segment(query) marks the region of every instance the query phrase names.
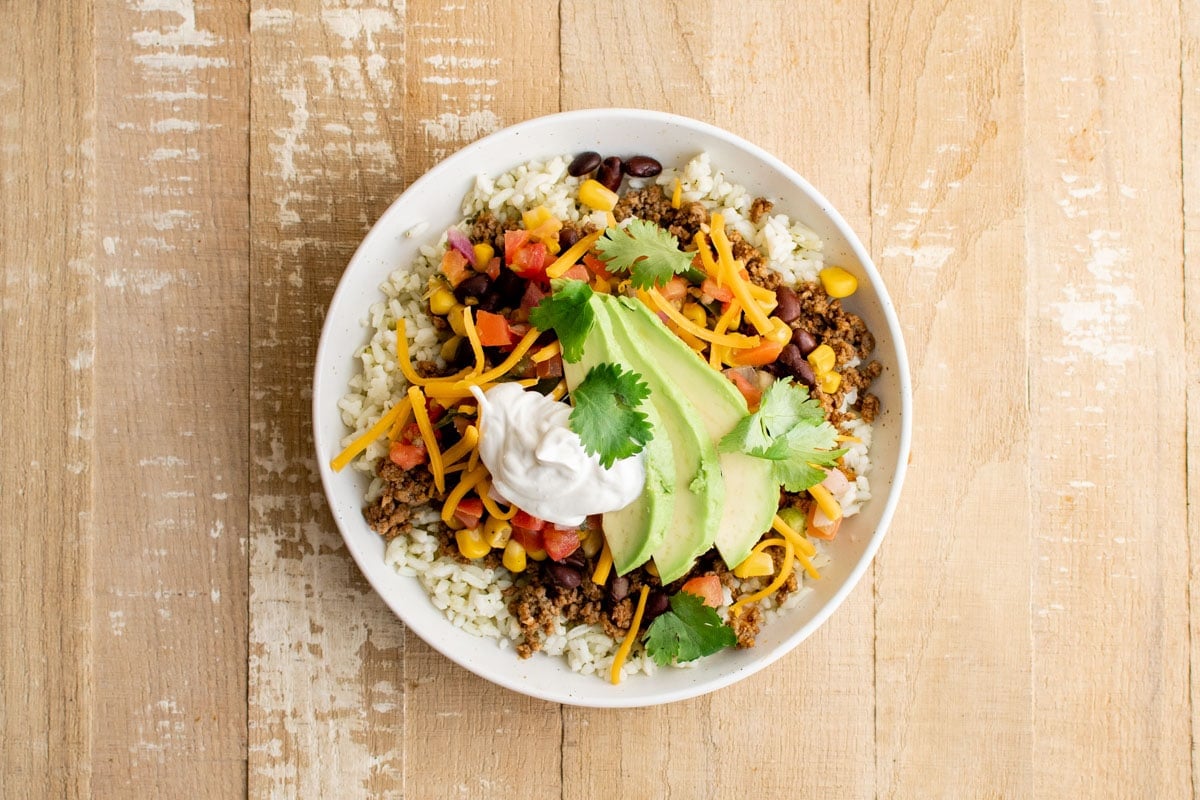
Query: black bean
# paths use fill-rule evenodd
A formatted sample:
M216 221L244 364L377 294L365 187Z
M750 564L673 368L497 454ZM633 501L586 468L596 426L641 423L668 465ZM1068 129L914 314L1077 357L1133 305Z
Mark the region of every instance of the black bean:
M486 294L490 287L491 282L487 275L480 273L476 273L465 279L455 288L454 293L459 302L465 302L470 298L478 298Z
M801 354L806 357L817 347L817 342L813 334L806 330L800 329L793 333L792 341L798 346Z
M543 569L553 582L562 588L569 589L577 588L581 584L582 578L580 572L573 567L550 560L542 562Z
M647 623L663 613L669 608L669 600L667 594L660 590L654 590L648 596L644 611L643 621Z
M568 227L561 230L558 236L558 242L561 249L566 250L578 242L581 237L580 233L576 229Z
M614 575L609 581L608 590L610 598L614 602L619 602L629 595L629 580L627 577Z
M786 286L781 286L775 290L777 304L774 314L787 324L801 316L801 309L798 297L792 289Z
M581 570L585 569L588 565L587 557L581 549L576 549L563 559L563 563L573 566Z
M604 159L596 175L596 180L610 190L616 192L620 185L622 178L622 160L618 157L613 156Z
M476 306L477 310L490 312L494 312L503 307L503 299L497 291L491 289L479 298L478 306Z
M528 283L506 267L502 267L497 278L493 283L493 289L500 297L504 306L516 307L520 302Z
M634 156L625 161L623 167L625 173L631 177L642 178L646 178L655 176L661 173L662 169L660 162L648 156Z
M803 355L800 348L794 343L790 343L783 348L777 363L786 369L789 374L793 376L800 382L807 386L813 386L816 381L815 375L811 366Z
M568 174L573 177L580 177L594 171L601 163L601 157L597 152L591 151L586 151L575 157L568 167Z

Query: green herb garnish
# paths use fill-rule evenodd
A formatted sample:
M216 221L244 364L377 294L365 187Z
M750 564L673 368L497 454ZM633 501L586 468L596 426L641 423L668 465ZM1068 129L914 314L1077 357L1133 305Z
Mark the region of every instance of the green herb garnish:
M636 371L624 370L616 363L604 362L591 368L584 379L570 393L575 406L569 417L570 428L579 436L586 453L598 456L602 465L608 469L617 460L634 455L642 450L653 434L645 414L637 410L638 406L649 397L649 388Z
M642 219L633 219L624 231L618 228L608 228L595 245L601 259L605 261L610 272L629 272L633 287L644 289L650 289L657 285L665 285L674 275L689 272L694 255L680 251L678 239L664 229L653 223Z
M764 394L758 411L742 419L720 442L721 452L739 452L773 461L773 477L789 491L798 493L824 480L826 473L821 467L834 467L837 458L846 453L844 449L833 450L836 443L836 430L827 421L819 404L802 388L789 381L776 381Z
M704 604L700 597L687 592L680 591L670 598L670 609L655 619L646 632L646 651L659 665L664 666L672 662L684 663L712 654L736 643L736 636L731 628L723 623L714 609Z
M529 322L540 331L553 330L558 338L564 360L571 363L578 362L582 356L585 338L595 322L595 313L589 301L593 293L587 283L578 280L556 279L552 281L552 293L541 300L538 305L530 310Z

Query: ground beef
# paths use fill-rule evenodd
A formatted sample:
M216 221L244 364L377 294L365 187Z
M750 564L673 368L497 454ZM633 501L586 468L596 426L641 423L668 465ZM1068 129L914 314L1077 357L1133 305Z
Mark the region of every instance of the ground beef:
M474 220L471 227L470 238L473 243L488 243L494 248L496 254L502 254L504 247L504 234L506 230L515 228L512 224L496 216L489 211L483 211Z
M728 234L732 247L732 253L734 258L743 262L751 281L772 291L778 288L782 282L780 276L768 267L765 257L736 230L730 230Z
M755 637L763 625L764 615L757 602L740 608L738 613L729 620L729 624L737 638L737 648L749 648L755 645Z
M408 533L411 529L411 518L414 509L428 503L436 494L432 475L426 466L420 465L408 470L403 469L386 458L381 458L375 470L384 483L382 494L374 504L364 509L364 515L370 527L388 541L399 535Z
M758 197L753 200L750 208L749 215L751 222L757 225L765 215L769 215L773 208L773 203L762 197Z
M684 204L678 210L671 206L670 198L665 195L661 187L656 184L644 188L628 191L618 202L613 211L615 218L620 221L633 217L644 219L654 223L666 229L683 244L690 242L703 225L709 223L709 215L707 210L701 203L695 202Z

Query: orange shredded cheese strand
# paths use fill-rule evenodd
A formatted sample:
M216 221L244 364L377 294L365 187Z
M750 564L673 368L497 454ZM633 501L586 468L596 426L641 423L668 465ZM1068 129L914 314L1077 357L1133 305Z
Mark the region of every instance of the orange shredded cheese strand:
M814 545L792 528L777 514L772 521L772 528L786 538L791 540L798 553L802 553L808 556L815 555L816 551Z
M475 469L467 472L451 492L444 503L441 515L442 521L449 525L460 502L470 490L487 477L486 467L480 466Z
M396 334L396 344L398 361L401 371L410 384L417 386L425 386L436 380L420 377L412 364L407 340L406 321L400 317L397 321Z
M546 270L546 275L550 278L559 278L573 267L578 260L593 246L603 233L603 231L596 231L581 239L559 256Z
M724 334L740 311L740 305L735 298L717 321L714 327L714 334ZM728 348L718 345L713 345L709 354L709 362L711 367L719 371L723 368L724 364L730 357Z
M611 682L615 685L620 683L621 669L631 650L643 617L650 587L643 585L640 591L639 598L630 628L614 656L610 677Z
M515 505L511 505L507 511L500 508L499 504L489 495L491 485L490 482L483 484L478 492L484 506L492 518L506 521L514 517L519 510Z
M448 466L456 463L469 454L471 450L477 446L478 440L478 429L473 425L469 425L465 430L463 435L459 442L447 449L443 455L443 463Z
M706 272L709 277L717 281L718 285L722 285L720 272L717 264L714 260L707 239L702 231L697 231L693 239L701 258L701 261Z
M617 221L612 211L606 211L607 225L608 228L613 228L617 227Z
M840 505L827 488L819 484L809 487L808 492L816 502L822 512L827 516L831 522L841 518L842 512Z
M794 557L800 561L807 574L814 580L819 580L822 576L809 559L809 557L801 553L797 552Z
M396 418L390 429L388 434L389 442L395 442L410 418L411 414L411 401L406 397L401 399L400 404L405 407Z
M555 400L561 400L566 395L568 388L565 380L560 380L550 393L550 397Z
M606 582L613 563L612 553L607 541L605 541L602 552L592 576L592 583L603 586Z
M368 446L387 431L394 420L404 413L404 401L400 401L387 412L369 429L353 441L337 456L331 462L331 468L335 471L339 471L347 465L358 455L366 450Z
M430 468L438 493L445 492L445 482L442 457L426 408L425 398L420 388L416 386L411 386L408 391L408 396L412 404L413 413L425 444L430 460Z
M673 209L678 209L681 207L682 193L681 181L677 178L675 182L671 200L671 205Z
M561 352L561 343L557 340L539 349L536 353L531 356L532 363L541 363L549 360Z
M532 346L541 332L535 328L531 328L522 339L504 362L491 370L474 378L474 382L481 384L491 381L503 376L512 369Z
M772 328L767 316L754 300L746 284L738 273L734 261L730 242L725 233L723 216L719 214L712 214L711 236L718 253L721 268L729 285L745 311L747 317L759 332L764 335L770 332Z
M467 463L467 471L469 472L475 470L479 462L480 452L478 448L475 448L471 453Z
M795 551L791 541L785 538L765 540L756 545L752 552L761 552L768 547L775 546L783 546L785 550L785 559L775 579L765 588L748 596L744 596L731 605L729 611L730 615L734 615L745 605L765 598L780 588L791 574L795 555Z
M484 354L481 343L473 318L471 307L468 306L463 308L463 322L467 337L470 343L475 360L475 364L471 372L472 375L477 375L483 371L485 365Z
M851 435L844 435L840 434L835 436L835 440L841 442L845 442L862 443L862 441L859 437Z
M755 347L761 343L759 337L750 337L740 334L718 334L701 327L687 318L679 311L656 289L652 288L647 293L654 306L666 313L669 318L681 328L697 338L711 343L720 344L740 349Z

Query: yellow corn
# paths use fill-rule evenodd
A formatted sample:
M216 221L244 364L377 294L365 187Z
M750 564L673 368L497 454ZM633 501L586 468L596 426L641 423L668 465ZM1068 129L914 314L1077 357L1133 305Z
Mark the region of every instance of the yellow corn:
M833 394L838 391L842 382L842 378L839 372L832 371L823 375L818 378L818 387L824 394Z
M512 526L506 521L493 517L489 517L484 525L483 538L491 548L505 548L510 540L512 530Z
M792 338L793 332L790 326L781 319L777 317L771 317L772 328L766 335L767 339L782 345L786 345Z
M602 211L612 211L619 199L617 194L593 179L588 179L580 185L578 193L580 202L594 209Z
M547 552L543 549L537 549L539 550L527 551L528 558L540 562L545 560L548 556Z
M455 358L459 346L463 339L461 335L454 335L441 346L440 353L442 358L447 361L451 361Z
M807 359L815 372L819 375L829 372L834 368L836 360L835 353L828 345L822 344L816 348L808 355Z
M820 509L830 521L835 521L841 518L842 514L842 510L839 503L832 495L829 490L822 485L818 484L809 488L808 491L815 501Z
M444 316L450 312L457 303L456 299L452 291L444 286L441 286L434 290L430 297L430 311L435 314Z
M494 248L489 243L480 243L473 246L476 259L476 269L480 271L484 271L491 260L495 255Z
M733 570L735 576L744 579L769 575L774 572L774 563L770 555L764 552L751 553L751 554Z
M659 577L659 572L653 560L647 562L644 566L645 571L655 577Z
M834 298L844 298L854 294L858 285L857 279L850 273L839 267L827 267L819 273L820 280L827 294Z
M597 530L588 530L580 532L581 542L581 549L588 558L593 558L603 548L604 542L604 536Z
M514 573L519 573L525 570L527 566L527 561L525 548L521 544L515 540L510 539L505 546L502 558L502 562L505 568Z
M683 315L699 327L706 327L707 321L707 316L705 310L700 304L693 302L687 302L683 307L682 311Z
M592 287L594 292L602 294L611 294L611 285L609 281L600 276L595 276Z
M536 208L522 213L522 220L524 225L527 230L532 230L536 228L553 217L551 212L545 205L541 205Z
M466 307L464 305L456 303L448 312L446 316L452 330L455 334L466 337L467 333L463 318L463 312Z
M478 559L486 555L491 549L490 545L485 541L478 528L456 530L455 536L459 551L466 559Z

